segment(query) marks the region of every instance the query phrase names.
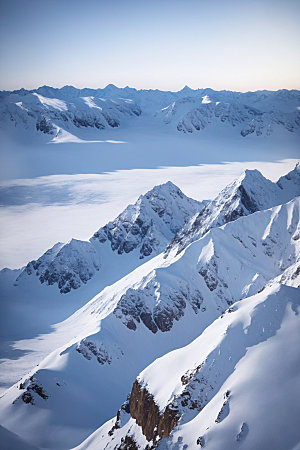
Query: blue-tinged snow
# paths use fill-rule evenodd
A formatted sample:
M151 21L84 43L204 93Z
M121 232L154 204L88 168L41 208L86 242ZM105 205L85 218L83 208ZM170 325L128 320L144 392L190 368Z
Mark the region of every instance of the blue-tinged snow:
M18 431L22 437L36 445L52 448L62 448L76 445L100 425L114 415L130 391L133 381L140 371L156 359L168 352L191 342L209 325L238 300L253 295L270 283L277 289L279 281L273 281L288 265L296 268L284 282L292 286L299 286L299 238L299 197L287 204L241 218L220 228L212 229L201 239L189 245L180 255L166 259L161 255L153 258L113 285L106 288L66 321L56 326L56 332L47 338L59 341L59 347L41 362L38 368L32 370L22 378L23 387L18 383L8 390L0 400L1 408L0 418L4 426L13 431ZM32 404L23 403L22 396L27 388L32 396ZM35 391L35 384L41 387L49 398L43 399Z

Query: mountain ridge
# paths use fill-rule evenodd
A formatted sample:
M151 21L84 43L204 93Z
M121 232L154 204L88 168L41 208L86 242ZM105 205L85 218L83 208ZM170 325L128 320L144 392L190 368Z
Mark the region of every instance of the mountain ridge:
M16 286L25 277L36 274L41 282L50 285L57 284L60 292L65 294L87 283L96 273L100 271L103 264L110 264L110 253L113 252L119 255L131 253L135 250L136 266L145 258L152 257L162 251L172 237L195 212L203 207L203 203L185 196L179 188L169 181L162 185L156 186L145 194L140 196L134 205L130 205L115 219L96 231L89 241L81 241L73 238L66 244L57 243L37 260L30 261L16 280ZM119 264L116 259L113 264Z
M215 91L211 89L183 89L177 92L153 90L139 90L127 87L119 88L113 85L109 85L102 89L77 89L71 86L56 88L44 86L31 90L22 89L9 92L2 92L0 106L0 117L4 131L8 131L15 126L36 132L50 142L62 141L65 133L69 133L76 138L80 138L80 130L95 130L101 137L101 130L133 126L141 126L152 129L166 128L171 133L181 132L189 134L209 129L226 129L245 138L251 135L258 137L271 135L279 130L297 133L300 127L300 90L259 91L243 93L230 91Z
M202 210L186 224L180 232L176 234L165 250L166 255L175 250L179 253L184 248L192 241L202 236L212 227L221 226L240 217L284 203L290 200L296 195L300 195L300 165L298 162L294 169L274 183L267 179L257 170L247 170L237 179L223 189L216 198L206 204Z

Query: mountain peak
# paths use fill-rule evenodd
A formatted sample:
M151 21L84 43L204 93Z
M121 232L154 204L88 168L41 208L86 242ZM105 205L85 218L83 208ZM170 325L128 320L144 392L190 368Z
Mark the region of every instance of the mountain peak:
M181 192L180 188L172 182L171 181L167 181L167 182L155 186L145 194L144 195L146 196L152 192L159 192L157 191L166 192L170 192L174 191L178 192L179 191Z
M117 255L123 255L136 251L135 255L130 259L135 260L128 269L137 267L142 259L155 256L163 250L172 238L192 216L202 208L202 203L185 196L173 182L169 181L151 189L145 194L140 196L134 205L130 205L114 220L98 230L89 241L82 241L73 238L65 244L58 243L38 259L29 263L16 280L17 284L26 276L34 274L39 278L40 282L50 285L57 284L61 293L67 293L87 283L103 267L102 260L108 265L113 253ZM114 262L116 275L121 272L117 262L123 263L124 259L118 258ZM123 275L129 273L121 269Z
M186 221L202 208L202 203L185 196L179 188L170 181L163 184L158 185L139 197L136 203L127 207L114 221L109 223L94 234L93 239L97 239L103 243L109 240L111 244L111 248L119 254L128 253L137 248L140 250L140 258L156 255L163 250L168 242L181 228Z
M270 180L263 176L263 175L259 170L255 169L246 169L242 174L234 183L244 185L244 186L248 185L250 187L248 188L253 188L255 183L257 183L261 184L265 186L267 185L271 186L270 183L273 185L273 184Z
M107 87L106 85L104 89L108 90L108 89L112 90L112 89L116 90L114 89L120 89L118 87L111 83L107 85Z
M249 177L250 175L250 177L255 176L263 177L263 176L259 170L255 169L246 169L244 172L245 176Z
M185 85L179 92L182 93L195 91L187 85Z

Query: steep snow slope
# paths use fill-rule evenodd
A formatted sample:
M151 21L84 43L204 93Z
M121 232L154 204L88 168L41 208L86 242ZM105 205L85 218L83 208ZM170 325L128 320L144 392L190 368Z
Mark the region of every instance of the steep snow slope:
M40 282L50 285L57 285L61 293L67 293L87 283L98 271L102 272L102 267L105 266L107 271L116 273L110 280L116 281L142 262L143 258L153 257L162 251L173 236L181 229L185 222L204 206L204 204L185 196L180 189L171 182L155 187L144 195L141 195L134 205L130 205L113 221L98 230L88 242L73 239L65 245L59 243L49 250L36 261L31 261L17 278L16 284L21 284L23 279L33 275L38 276ZM135 252L131 259L135 260L135 264L129 264L127 272L124 264L129 263L119 255L124 255Z
M300 337L300 301L299 290L277 285L266 289L261 293L237 303L205 330L200 337L187 346L174 351L157 360L144 370L136 379L130 397L120 410L116 419L109 421L76 449L95 449L100 447L108 449L129 448L129 443L135 448L184 449L206 448L210 450L243 448L248 449L294 449L300 441L298 422L300 411L299 402L295 401L295 395L300 390L300 361L297 343Z
M139 372L158 357L193 340L234 302L262 290L270 280L278 276L293 264L296 271L287 273L286 283L297 286L297 278L294 274L299 272L299 219L300 197L287 204L241 218L220 228L213 228L202 238L190 245L179 255L165 259L161 254L155 257L115 284L108 287L56 329L60 334L60 346L23 379L8 390L0 400L1 409L0 419L4 426L36 445L48 448L67 448L80 442L99 426L114 415L130 390L133 381Z
M170 251L179 252L194 240L202 236L210 229L235 220L239 217L247 215L257 211L269 208L286 202L300 194L300 164L298 163L294 169L286 175L280 178L276 184L262 176L260 172L256 170L246 170L237 180L225 187L215 199L210 202L194 217L180 231L171 241L166 250L167 255Z

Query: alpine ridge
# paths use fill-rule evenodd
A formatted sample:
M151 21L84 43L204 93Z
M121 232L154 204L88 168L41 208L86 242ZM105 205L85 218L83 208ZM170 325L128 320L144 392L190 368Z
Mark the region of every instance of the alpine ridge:
M185 196L180 189L171 182L155 187L144 195L141 195L134 205L129 205L114 221L110 222L96 232L89 241L81 241L73 239L67 244L58 243L37 260L29 262L16 280L16 285L20 284L28 276L36 275L43 284L56 285L61 293L67 293L85 284L98 272L106 265L106 271L115 271L115 282L121 274L123 276L127 273L124 269L124 260L121 256L129 255L132 262L129 266L131 270L147 258L155 256L162 251L175 233L179 231L187 220L204 207L202 203ZM107 267L110 263L112 267Z
M229 185L225 187L215 199L207 203L203 209L186 224L180 232L176 234L166 249L166 254L172 251L180 252L192 241L202 236L210 229L214 227L219 227L240 217L248 215L260 210L264 210L291 200L296 195L300 195L300 166L298 162L296 166L290 173L280 178L276 184L267 179L257 170L246 170L239 178Z
M244 138L251 136L260 137L275 135L279 132L298 133L300 129L300 114L299 110L300 94L297 90L261 91L243 93L228 91L215 91L211 89L201 89L193 90L187 87L177 92L153 90L137 90L129 87L118 88L112 84L103 89L77 89L71 86L66 86L60 89L44 86L34 90L0 91L0 113L1 127L4 132L16 132L16 128L34 132L46 141L61 142L72 139L76 141L87 134L82 134L82 130L91 131L94 139L107 129L124 128L142 126L146 129L166 128L172 133L181 132L189 134L210 129L214 131L226 129Z

